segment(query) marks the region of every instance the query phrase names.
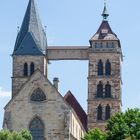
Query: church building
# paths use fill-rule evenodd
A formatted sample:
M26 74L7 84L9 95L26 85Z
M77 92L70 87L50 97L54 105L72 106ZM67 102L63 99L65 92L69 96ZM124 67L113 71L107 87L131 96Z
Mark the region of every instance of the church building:
M28 6L20 29L17 36L12 56L13 60L12 85L12 97L8 104L4 108L5 111L3 124L3 128L12 131L20 131L23 129L28 129L31 133L33 137L33 140L80 140L88 130L98 127L103 130L105 129L105 124L110 117L121 111L121 86L122 82L121 75L121 68L122 54L120 42L116 35L112 30L108 22L107 18L109 15L105 6L102 14L103 20L99 28L95 34L90 40L88 46L49 46L47 43L47 37L41 22L35 1L36 0L29 0ZM86 60L89 62L88 85L88 95L87 106L89 111L85 112L78 101L69 90L64 97L58 92L58 85L59 79L55 77L52 84L48 78L48 62L57 60Z

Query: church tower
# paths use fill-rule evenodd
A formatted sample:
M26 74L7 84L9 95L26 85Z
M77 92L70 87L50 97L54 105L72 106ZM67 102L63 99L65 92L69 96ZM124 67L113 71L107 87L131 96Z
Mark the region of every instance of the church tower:
M12 97L13 97L18 93L21 88L27 81L34 72L34 71L39 70L45 76L47 76L47 61L46 57L47 49L47 42L46 35L42 26L38 12L36 5L34 0L30 0L26 11L22 25L20 30L18 33L14 49L12 57L13 57L13 68L12 87Z
M12 55L13 59L13 66L12 89L12 98L7 104L4 109L5 113L4 114L3 124L3 128L12 131L20 131L27 128L30 132L34 140L79 140L83 137L87 130L87 116L86 114L76 99L70 91L69 91L64 98L59 92L58 89L58 78L54 78L53 83L50 82L47 76L47 65L49 56L58 57L59 51L55 49L52 49L51 54L47 43L47 39L40 20L35 2L35 0L29 0L29 2L22 25L17 37L13 53ZM70 54L74 51L70 49ZM60 56L66 56L65 54Z
M23 129L28 129L31 133L33 137L33 140L80 140L88 130L96 127L105 130L105 124L110 117L121 111L121 86L122 82L121 75L121 68L122 54L120 42L116 34L112 30L107 19L109 15L105 3L102 15L103 16L103 20L99 28L95 34L90 40L90 46L64 46L48 46L45 32L41 23L37 8L34 0L29 0L29 2L22 25L18 33L13 53L12 55L13 59L12 93L12 98L4 108L5 112L4 115L3 128L13 131L20 131ZM55 78L52 84L47 77L47 65L48 61L63 60L85 60L89 61L88 90L88 114L86 114L76 99L70 91L69 91L64 98L58 91L58 78Z
M91 38L90 42L89 59L89 66L88 87L88 128L89 130L96 127L101 129L103 130L105 129L105 125L108 119L112 116L121 111L121 104L122 106L121 97L121 86L122 82L121 75L121 68L122 54L120 42L116 35L112 30L107 19L109 15L107 11L106 4L105 2L104 9L102 15L103 16L103 20L100 26L95 35Z

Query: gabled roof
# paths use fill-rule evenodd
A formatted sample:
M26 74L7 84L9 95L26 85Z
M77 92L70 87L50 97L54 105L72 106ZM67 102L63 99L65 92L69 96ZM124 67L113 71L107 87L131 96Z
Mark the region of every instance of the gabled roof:
M103 20L99 28L94 36L92 37L90 41L102 39L103 40L118 40L117 36L112 30L107 20Z
M76 114L79 118L79 119L81 122L81 123L87 132L87 115L79 103L71 92L72 91L68 91L66 95L64 97L65 101L73 108Z
M54 89L65 103L66 103L67 107L70 108L69 104L66 102L64 98L54 86L49 80L49 78L48 80L44 74L42 74L42 72L38 69L29 77L28 77L27 81L23 84L19 90L10 100L6 105L4 108L5 111L6 109L15 99L25 87L29 87L29 83L33 83L31 84L35 83L33 82L34 80L36 84L37 81L41 79L42 80L46 81L49 85L50 86L54 88ZM44 82L39 83L41 84ZM29 92L24 93L26 94Z
M29 0L29 2L24 18L21 28L17 36L17 37L14 50L13 55L42 55L46 54L47 44L46 34L45 33L41 23L37 8L34 0ZM29 36L29 40L28 38Z

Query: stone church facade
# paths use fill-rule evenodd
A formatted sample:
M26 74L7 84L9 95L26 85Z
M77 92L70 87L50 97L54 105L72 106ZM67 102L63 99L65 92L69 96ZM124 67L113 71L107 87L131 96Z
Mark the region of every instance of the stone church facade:
M104 130L105 126L107 120L116 113L121 111L121 67L122 55L120 42L116 34L112 30L107 20L108 15L106 5L104 6L103 15L102 13L103 19L101 25L96 33L90 40L90 46L72 46L74 47L67 46L63 47L59 46L48 46L46 34L43 29L36 5L34 0L29 0L29 3L20 30L17 37L12 57L13 59L12 93L12 98L5 107L5 111L3 124L3 128L6 129L19 131L23 129L29 129L33 137L33 140L80 140L88 130L97 127ZM54 61L57 60L85 60L89 61L88 90L88 110L87 115L70 90L64 97L58 92L58 78L54 78L53 83L48 80L47 71L47 67L48 61Z

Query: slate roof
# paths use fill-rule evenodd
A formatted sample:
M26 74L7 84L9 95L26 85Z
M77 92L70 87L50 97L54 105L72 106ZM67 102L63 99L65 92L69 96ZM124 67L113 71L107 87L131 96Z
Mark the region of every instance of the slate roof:
M109 21L105 21L103 20L98 30L97 29L97 34L100 34L102 29L107 29L108 30L108 34L114 34L108 22Z
M105 40L118 40L117 36L112 30L108 22L109 21L103 20L99 28L96 33L91 39L90 41L95 40L100 40L98 39Z
M65 101L73 108L76 113L76 115L80 118L78 119L82 122L81 123L87 132L87 115L77 100L71 92L72 91L68 91L66 95L64 97Z
M95 35L93 35L93 36L90 40L90 44L92 41L99 40L108 40L115 41L115 40L119 41L119 38L118 40L117 36L112 30L109 24L107 19L109 15L109 14L106 7L106 1L104 4L104 8L102 13L103 19L103 20L100 26Z
M46 54L47 46L47 40L46 35L42 26L38 12L37 7L34 0L29 0L29 3L23 20L21 28L17 36L17 37L14 49L13 55L44 55Z

